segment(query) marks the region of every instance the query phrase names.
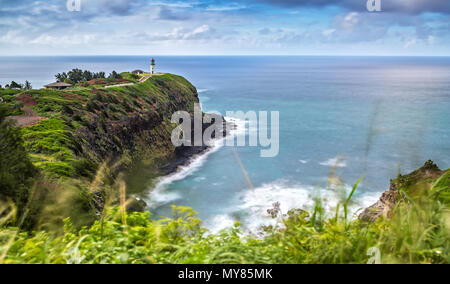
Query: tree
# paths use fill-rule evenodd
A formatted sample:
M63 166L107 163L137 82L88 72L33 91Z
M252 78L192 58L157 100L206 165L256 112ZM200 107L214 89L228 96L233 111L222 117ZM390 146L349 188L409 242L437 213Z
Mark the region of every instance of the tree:
M83 80L89 81L93 79L93 75L92 72L86 70L86 71L83 72Z
M105 72L101 72L95 73L87 70L73 69L72 70L66 73L65 72L56 74L55 77L58 83L59 82L65 82L69 79L72 84L76 84L81 82L85 82L89 81L93 79L104 79L105 77ZM120 75L116 73L119 77L121 76Z
M23 213L28 200L30 189L38 172L31 162L24 146L24 142L22 136L22 132L20 128L14 126L10 120L6 120L6 118L8 111L7 107L0 105L0 192L0 201L12 200L18 209L18 214L20 217Z
M9 86L10 89L22 89L23 87L23 85L19 84L14 81L13 80Z
M104 72L98 72L97 74L96 72L96 77L95 78L103 79L106 78L106 73Z
M64 73L59 73L56 75L55 76L57 80L57 82L64 82L68 77L67 73L63 72Z
M74 69L68 72L68 77L73 83L77 83L81 81L84 77L83 76L83 71L79 69Z
M110 79L122 79L121 75L116 72L117 71L112 71L112 72L109 76Z
M26 81L24 87L26 90L31 90L32 88L32 86L30 82L28 81Z

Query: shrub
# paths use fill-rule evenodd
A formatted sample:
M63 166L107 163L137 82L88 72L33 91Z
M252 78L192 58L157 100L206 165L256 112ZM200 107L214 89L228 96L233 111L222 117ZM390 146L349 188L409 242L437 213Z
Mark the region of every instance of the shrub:
M18 206L19 216L23 214L28 198L30 189L33 183L33 178L38 174L37 170L32 164L25 148L20 128L15 128L11 123L5 120L7 112L4 106L0 106L0 176L0 201L4 201L10 199Z
M72 163L74 170L76 176L79 176L92 178L96 171L97 171L98 165L95 163L87 159L79 159L81 160L76 160L72 162Z
M73 115L74 113L72 109L73 108L71 108L68 106L64 105L63 108L63 113L70 115Z
M24 103L19 101L20 102L16 102L14 105L14 109L17 109L15 110L23 108L24 104Z

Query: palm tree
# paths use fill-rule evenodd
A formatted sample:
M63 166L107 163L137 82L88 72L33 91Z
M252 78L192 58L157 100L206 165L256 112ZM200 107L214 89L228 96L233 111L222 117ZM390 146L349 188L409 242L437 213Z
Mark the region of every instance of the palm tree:
M24 89L25 88L27 90L31 90L32 88L32 86L30 82L29 81L25 81Z

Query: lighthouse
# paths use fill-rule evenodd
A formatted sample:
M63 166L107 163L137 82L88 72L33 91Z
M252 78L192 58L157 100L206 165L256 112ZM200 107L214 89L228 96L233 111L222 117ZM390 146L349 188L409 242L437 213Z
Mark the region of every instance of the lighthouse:
M156 59L152 58L151 63L151 73L152 75L155 74L155 67L156 63L155 65L155 60Z

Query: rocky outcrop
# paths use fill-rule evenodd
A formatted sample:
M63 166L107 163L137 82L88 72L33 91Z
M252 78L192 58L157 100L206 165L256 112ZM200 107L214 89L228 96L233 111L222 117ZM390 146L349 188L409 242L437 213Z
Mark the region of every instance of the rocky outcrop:
M423 167L405 176L400 175L397 179L391 181L390 189L383 193L380 199L375 204L364 210L362 214L361 213L358 219L369 222L376 222L381 217L388 218L397 204L402 200L401 190L409 195L413 195L415 191L431 186L431 181L442 175L443 173L434 162L428 160Z
M201 146L183 146L175 148L175 158L168 162L162 169L163 174L166 175L170 174L176 171L181 165L186 165L193 156L201 154L209 149L210 147L204 144ZM230 130L234 129L235 125L227 122L224 117L220 117L221 121L223 125L223 130L222 137L226 137ZM215 118L213 118L211 123L202 123L202 131L205 132L209 127L215 123ZM191 137L194 137L194 124L191 128L192 130ZM204 114L204 117L208 116L210 114ZM212 138L216 138L215 133Z
M380 198L375 204L364 210L362 214L360 214L359 219L370 222L375 222L381 217L388 217L390 213L398 202L399 193L397 185L391 182L390 189L384 192Z

